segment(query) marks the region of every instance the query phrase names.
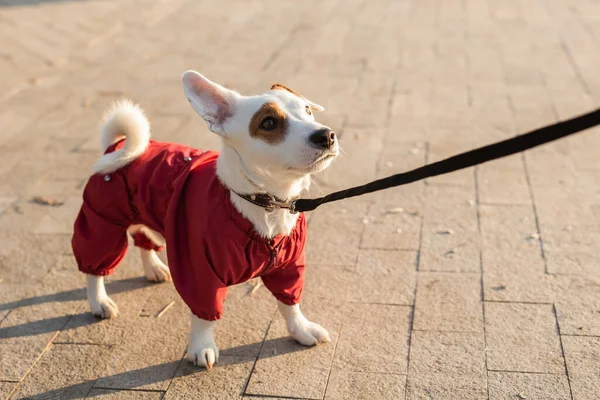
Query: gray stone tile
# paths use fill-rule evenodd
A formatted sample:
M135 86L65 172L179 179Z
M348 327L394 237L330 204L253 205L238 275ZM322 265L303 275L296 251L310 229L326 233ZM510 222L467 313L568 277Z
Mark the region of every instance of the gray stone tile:
M486 302L486 333L488 353L487 364L489 370L548 373L564 374L564 364L554 314L551 305L538 304L500 303Z
M565 190L561 187L534 187L533 190L536 207L542 229L546 225L575 226L585 226L590 224L591 206L591 199L581 188L575 189Z
M68 296L63 297L57 296L53 302L43 302L43 295L38 304L33 304L17 308L11 311L0 326L0 352L3 356L0 360L0 379L9 380L20 380L31 367L46 348L54 339L58 333L67 323L75 312L81 305L81 300L70 300Z
M348 290L349 302L407 305L412 305L414 301L414 293L416 282L416 253L411 251L368 250L360 249L359 254L354 276Z
M18 197L14 196L0 196L0 214L1 214L7 209L13 205L18 199Z
M425 209L419 270L428 271L448 271L475 272L480 270L479 253L479 235L476 209L473 205L475 195L473 187L451 186L436 186L430 185L427 189L427 203Z
M426 375L434 372L438 373L452 373L470 375L485 375L485 343L483 333L441 332L413 331L411 343L409 372L409 376L417 375Z
M73 231L73 222L77 216L82 203L81 196L74 196L67 198L64 204L58 207L54 207L48 211L47 215L42 218L39 222L39 225L34 229L34 233L45 234L61 234L70 235Z
M561 334L592 336L600 336L600 299L598 296L598 289L600 286L600 279L596 278L571 276L557 276L555 290L554 288L556 310Z
M263 340L267 332L268 326L276 311L276 300L266 288L262 286L252 294L253 286L248 283L232 287L228 291L224 307L223 316L215 328L215 337L221 353L231 356L247 356L257 357Z
M351 265L355 262L358 252L358 248L363 228L362 216L366 214L367 203L362 201L345 202L341 207L337 205L326 205L320 208L312 214L307 234L306 255L308 264Z
M363 217L361 221L364 226L360 247L364 249L413 250L418 250L420 237L422 212L420 207L410 207L406 208L397 204L403 204L401 201L392 206L387 206L389 203L371 207L371 210L367 216Z
M131 324L137 321L145 303L151 295L156 285L147 282L143 276L138 278L125 281L119 281L109 284L107 290L111 298L119 308L119 314L117 318L107 319L100 319L92 314L87 301L80 307L79 311L67 324L58 336L55 342L66 343L79 343L117 345L123 341L130 328Z
M185 352L189 330L189 311L171 285L158 285L155 291L144 308L149 316L141 316L133 322L131 331L121 345L115 348L108 358L102 377L96 381L94 388L115 389L166 390L176 371ZM160 318L155 317L161 309L172 301L176 303Z
M489 400L519 399L519 397L524 398L556 400L567 400L571 398L568 381L565 375L523 373L490 371L488 376L489 384Z
M548 272L555 274L563 274L600 277L600 273L597 268L597 253L593 250L600 245L600 229L595 225L590 226L562 225L557 225L543 224L542 229L545 253L548 261Z
M185 360L181 364L174 379L168 389L164 398L165 400L180 399L241 399L255 360L255 356L229 356L221 353L218 364L210 370L205 370L194 366Z
M406 377L405 375L336 371L332 371L330 377L325 397L326 400L365 400L369 399L394 400L401 400L405 398L405 389Z
M409 371L407 385L407 397L413 399L428 398L466 398L471 399L484 398L486 393L485 346L483 333L437 332L413 331L411 343Z
M536 302L552 302L552 289L555 284L555 277L544 273L545 267L541 252L533 210L532 206L502 206L480 205L484 294L485 300Z
M16 382L0 382L0 396L7 399L10 397L9 396L16 387L18 383Z
M478 167L477 179L479 194L479 201L484 204L521 204L530 205L532 201L526 174L522 161L522 156L519 154L502 160L498 160L493 163L484 164Z
M92 388L96 379L100 376L110 350L108 347L91 345L59 345L51 345L20 386L15 396L19 398L37 399L58 398L84 398Z
M586 337L562 336L563 344L567 367L574 399L581 400L594 399L600 391L600 377L598 373L600 369L600 338L596 337Z
M88 395L87 398L95 399L110 400L159 400L163 399L163 393L161 392L121 390L93 389Z
M471 332L483 332L483 316L482 312L479 274L424 272L420 272L417 288L413 329L418 330Z
M335 353L333 364L335 370L344 371L404 374L406 370L408 347L408 329L410 308L401 306L366 304L347 304L344 321L340 334L340 338Z
M324 395L334 350L342 317L344 297L335 294L341 291L345 292L345 288L337 282L320 276L314 276L312 285L308 278L302 302L302 311L309 320L320 324L329 331L332 342L310 347L303 346L294 341L287 332L283 318L278 314L271 324L267 335L246 390L246 394L292 397L301 397L316 398ZM311 286L319 288L321 290L311 290ZM323 282L317 284L316 280Z
M433 373L424 375L409 376L407 380L407 394L406 399L444 399L479 400L487 397L486 380L485 376L477 374L445 373Z

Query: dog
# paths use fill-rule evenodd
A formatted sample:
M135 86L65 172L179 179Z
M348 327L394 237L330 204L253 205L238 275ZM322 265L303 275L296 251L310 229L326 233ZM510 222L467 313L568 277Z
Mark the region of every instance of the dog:
M72 246L79 270L87 276L87 297L93 314L102 318L117 317L118 309L105 290L104 276L111 274L126 253L128 231L140 251L146 279L158 282L172 280L179 294L191 311L191 329L187 351L187 358L196 365L211 368L220 358L213 332L216 322L221 316L227 287L260 276L265 286L275 296L290 335L300 343L308 346L330 341L327 330L303 316L299 305L304 284L306 221L303 214L294 212L293 203L310 184L310 175L328 168L339 153L338 137L330 128L315 121L313 112L325 109L286 86L275 84L263 95L245 96L211 81L197 72L189 70L182 75L183 90L193 108L207 123L210 130L221 137L223 145L221 152L203 151L172 143L161 143L150 140L150 125L141 108L127 100L117 102L105 115L101 133L102 156L95 165L83 193L83 204L75 222ZM169 247L167 267L156 254L165 245Z

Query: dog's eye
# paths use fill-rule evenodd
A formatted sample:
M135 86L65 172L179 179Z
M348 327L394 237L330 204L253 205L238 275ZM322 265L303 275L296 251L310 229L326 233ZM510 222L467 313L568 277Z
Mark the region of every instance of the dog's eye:
M271 117L266 117L262 122L260 128L266 131L270 131L274 130L277 126L277 121L275 118Z
M312 115L312 112L309 106L307 106L309 105L305 106L305 110L308 115Z

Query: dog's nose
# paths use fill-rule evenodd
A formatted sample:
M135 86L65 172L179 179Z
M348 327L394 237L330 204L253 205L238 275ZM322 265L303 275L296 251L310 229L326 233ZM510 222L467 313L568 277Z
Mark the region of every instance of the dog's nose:
M334 132L327 128L323 128L312 133L309 138L310 143L314 146L320 149L330 149L334 144L336 140L336 136Z

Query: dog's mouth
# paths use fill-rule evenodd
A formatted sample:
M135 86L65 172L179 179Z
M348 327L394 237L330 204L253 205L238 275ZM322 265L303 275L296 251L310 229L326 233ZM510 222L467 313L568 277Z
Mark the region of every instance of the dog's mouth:
M337 152L335 152L331 151L331 152L326 153L321 156L315 160L311 166L315 166L326 161L334 158L337 156Z
M323 165L337 157L338 153L337 151L330 151L325 153L320 156L314 161L310 165L303 167L297 167L289 166L288 168L299 172L306 173L310 173L319 171L323 169Z

